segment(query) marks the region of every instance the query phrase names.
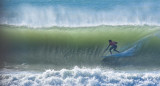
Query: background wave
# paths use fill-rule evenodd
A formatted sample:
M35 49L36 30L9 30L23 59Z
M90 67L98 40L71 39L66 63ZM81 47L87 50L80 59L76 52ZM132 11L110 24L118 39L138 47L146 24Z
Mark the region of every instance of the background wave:
M155 25L159 26L160 24L160 16L159 18L160 12L159 1L145 0L145 2L142 0L141 1L137 0L128 0L130 1L120 0L122 1L110 0L105 1L103 0L97 0L93 1L89 0L88 1L80 0L75 1L73 0L67 1L69 0L63 0L59 1L55 0L49 1L51 0L45 0L47 1L42 0L38 2L34 0L31 0L27 1L23 0L19 1L20 0L15 0L11 1L5 0L1 8L0 23L3 24L16 25L20 26L37 27L50 27L55 26L76 27L92 26L105 25Z

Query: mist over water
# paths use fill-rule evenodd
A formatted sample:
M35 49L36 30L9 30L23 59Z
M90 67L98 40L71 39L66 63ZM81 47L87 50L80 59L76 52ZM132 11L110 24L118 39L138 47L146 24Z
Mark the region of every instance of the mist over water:
M5 14L0 17L1 21L0 20L1 24L5 24L22 26L37 27L50 27L55 26L76 27L94 26L103 25L158 25L159 27L160 21L160 16L159 18L160 12L160 6L156 4L160 2L158 1L153 2L149 0L148 0L144 2L142 1L137 0L123 1L113 1L109 0L105 1L102 0L98 1L97 0L93 1L88 0L88 1L81 0L75 1L55 1L57 0L49 1L43 1L36 3L36 1L31 1L33 0L27 1L20 1L16 0L11 2L7 1L6 0L5 10L3 14Z

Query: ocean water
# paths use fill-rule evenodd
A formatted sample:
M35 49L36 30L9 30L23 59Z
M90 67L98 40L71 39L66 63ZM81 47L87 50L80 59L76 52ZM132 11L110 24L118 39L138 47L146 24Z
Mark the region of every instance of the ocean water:
M156 0L91 0L2 0L0 3L0 70L0 86L159 86L160 84L160 35L160 1ZM110 55L109 51L104 52L110 39L118 42L118 50L122 53L118 55L105 58L103 57ZM116 52L112 53L116 55Z

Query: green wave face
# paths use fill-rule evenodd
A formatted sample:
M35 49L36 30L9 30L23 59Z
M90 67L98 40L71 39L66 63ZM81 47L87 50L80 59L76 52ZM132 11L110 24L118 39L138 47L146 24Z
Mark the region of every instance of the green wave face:
M130 61L130 64L136 64L140 65L145 64L145 63L149 65L152 64L159 64L160 60L157 60L160 55L159 53L160 49L160 37L159 32L160 27L154 26L108 26L86 27L74 27L70 28L66 27L61 27L39 28L33 28L21 27L1 25L0 27L1 29L1 40L3 40L1 44L1 51L6 52L1 55L1 59L2 63L6 62L11 63L16 63L45 64L50 64L58 66L73 66L78 65L93 66L97 66L101 64L102 58L101 56L109 54L109 52L108 51L104 53L103 53L108 44L108 40L118 41L118 49L121 53L122 52L132 47L138 43L138 42L142 44L141 45L137 51L132 57L128 58L121 58L124 60L115 60L118 61L120 65L121 64L125 64ZM156 61L155 63L149 62L151 61ZM108 59L107 62L111 62Z

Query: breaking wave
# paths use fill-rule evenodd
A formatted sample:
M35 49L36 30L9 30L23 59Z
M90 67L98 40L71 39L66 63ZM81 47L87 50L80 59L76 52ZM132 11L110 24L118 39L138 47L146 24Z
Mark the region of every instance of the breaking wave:
M155 66L155 67L160 65L159 59L160 55L159 53L160 49L159 42L160 44L159 31L159 27L155 26L105 26L76 28L58 27L45 28L33 29L25 27L5 26L3 25L1 26L4 36L7 37L2 39L8 40L7 43L4 43L1 48L3 52L6 51L6 54L1 55L1 67L7 65L7 63L14 64L51 64L58 67L64 67L85 66L90 66L88 67L95 66L107 65L114 66L125 66L129 65L149 67L150 66ZM118 42L118 50L127 57L122 58L116 57L118 58L107 58L103 59L102 56L109 55L109 52L103 52L107 46L109 38ZM4 47L5 45L9 48Z

